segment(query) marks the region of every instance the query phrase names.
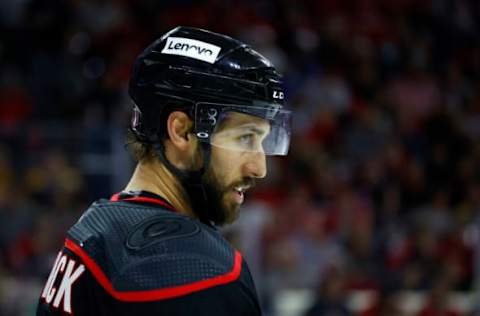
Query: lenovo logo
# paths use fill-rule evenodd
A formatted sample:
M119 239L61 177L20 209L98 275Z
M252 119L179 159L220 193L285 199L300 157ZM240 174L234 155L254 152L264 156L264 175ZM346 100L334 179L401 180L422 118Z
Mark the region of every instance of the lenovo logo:
M163 54L179 55L196 59L204 61L210 63L214 63L221 49L219 46L214 45L204 42L196 40L186 38L176 37L168 37L166 44L162 51Z

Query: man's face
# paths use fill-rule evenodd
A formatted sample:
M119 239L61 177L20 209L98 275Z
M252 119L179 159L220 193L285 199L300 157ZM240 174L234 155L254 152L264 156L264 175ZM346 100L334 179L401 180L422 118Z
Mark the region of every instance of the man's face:
M217 225L232 223L238 216L240 207L244 200L244 192L254 186L256 178L262 178L266 176L266 158L262 148L262 141L268 133L270 126L265 120L248 115L237 113L231 113L225 121L223 121L218 131L213 134L210 165L204 176L204 182L209 201L213 204L208 211L211 218Z

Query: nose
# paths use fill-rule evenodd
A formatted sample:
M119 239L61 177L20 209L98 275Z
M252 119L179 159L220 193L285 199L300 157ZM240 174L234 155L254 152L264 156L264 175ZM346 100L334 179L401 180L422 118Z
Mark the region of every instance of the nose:
M266 157L264 153L252 153L249 158L247 162L245 163L244 168L245 176L248 176L254 178L263 178L267 175Z

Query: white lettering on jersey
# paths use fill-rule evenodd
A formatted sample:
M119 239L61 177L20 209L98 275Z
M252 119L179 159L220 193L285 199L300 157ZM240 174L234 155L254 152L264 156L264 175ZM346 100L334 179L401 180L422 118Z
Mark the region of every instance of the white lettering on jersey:
M55 289L54 284L59 272L63 272L67 259L66 255L64 255L59 258L58 256L51 273L44 291L43 290L42 296L48 304L50 304L54 297L56 292L56 287Z
M72 274L72 272L76 263L74 260L70 259L67 267L65 272L57 294L53 303L53 306L57 308L62 300L62 298L64 303L63 308L66 313L71 313L71 292L73 283L78 279L85 270L84 264L80 264Z
M72 313L71 306L71 293L73 284L82 274L85 270L84 264L81 264L74 270L76 263L73 259L69 260L67 266L67 255L62 255L62 252L59 252L53 267L41 296L47 304L50 304L54 298L53 307L58 308L63 298L63 310L67 313ZM64 274L57 292L54 286L56 280L59 274Z
M62 252L59 252L55 261L52 269L50 273L45 286L41 295L41 298L45 299L53 284L57 274L57 270L58 264L60 260Z

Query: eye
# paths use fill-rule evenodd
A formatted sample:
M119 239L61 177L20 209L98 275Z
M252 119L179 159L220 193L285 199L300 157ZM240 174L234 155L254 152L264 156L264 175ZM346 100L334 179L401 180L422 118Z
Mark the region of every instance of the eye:
M245 134L238 137L239 144L240 142L243 145L249 145L253 144L254 138L254 134Z

